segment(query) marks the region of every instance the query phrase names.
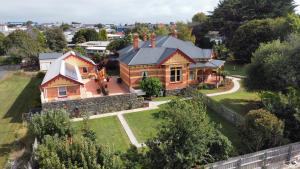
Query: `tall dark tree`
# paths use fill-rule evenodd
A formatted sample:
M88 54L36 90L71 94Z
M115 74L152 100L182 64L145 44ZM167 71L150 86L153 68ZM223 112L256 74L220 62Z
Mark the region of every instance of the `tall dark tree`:
M47 29L45 32L46 39L47 43L47 46L53 51L59 52L63 51L64 48L66 48L67 44L63 31L61 28L50 28L52 29Z
M81 29L77 32L76 32L72 40L72 43L77 44L75 43L80 43L87 41L98 41L99 39L99 35L95 29Z
M0 32L0 56L5 54L5 50L4 43L3 43L5 38L4 34Z

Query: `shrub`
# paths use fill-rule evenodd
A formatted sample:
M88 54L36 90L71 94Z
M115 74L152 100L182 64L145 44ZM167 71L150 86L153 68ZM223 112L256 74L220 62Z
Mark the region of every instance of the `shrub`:
M145 78L141 81L140 85L141 89L146 92L146 95L151 97L152 96L158 96L160 92L162 89L162 85L161 81L157 78Z
M272 114L268 111L263 109L258 109L260 110L253 110L249 112L246 116L246 122L241 131L242 140L244 140L244 143L251 152L253 152L281 145L283 141L283 139L284 123L274 115Z

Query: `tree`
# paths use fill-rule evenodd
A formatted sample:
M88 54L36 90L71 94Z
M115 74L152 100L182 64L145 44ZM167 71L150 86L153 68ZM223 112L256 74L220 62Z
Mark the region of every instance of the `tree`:
M66 49L67 43L65 37L61 28L50 28L52 29L47 29L45 32L46 39L47 43L47 47L48 46L50 50L57 52L62 52L65 47Z
M215 9L212 14L211 18L211 22L214 28L215 29L220 30L221 34L225 36L228 42L230 42L237 28L242 24L248 21L256 19L274 18L279 17L286 16L290 13L294 13L295 4L293 0L255 0L257 1L249 0L222 0Z
M300 57L299 53L300 45L300 35L290 35L287 41L280 42L279 40L271 42L272 43L263 44L254 52L251 64L247 67L246 71L247 77L244 82L245 82L245 87L250 90L255 90L262 91L260 90L283 91L288 87L299 88L300 84L300 78L299 71L300 63L299 61Z
M283 39L286 35L290 33L286 19L282 18L275 18L277 19L272 19L254 20L247 22L239 27L236 31L231 42L230 47L234 55L235 59L241 62L246 63L250 63L251 61L251 57L253 52L259 47L260 43L265 43L269 41L275 40L280 38Z
M99 40L102 41L107 41L108 40L107 33L105 29L101 29L99 32Z
M195 43L195 37L192 33L192 29L186 24L182 22L178 22L176 23L176 27L178 34L178 39L180 39L184 41L192 41L190 42Z
M203 12L199 12L201 13L196 13L192 18L192 22L197 24L201 24L207 22L208 18Z
M15 58L20 58L19 60L26 58L26 59L30 59L33 63L37 62L37 57L41 49L38 42L31 38L27 32L21 30L17 30L7 35L9 36L5 37L3 44L4 44L5 52L8 55Z
M251 153L252 152L253 152L273 147L278 146L282 144L283 140L284 123L280 120L274 115L267 111L263 109L258 109L260 110L253 110L249 112L246 116L246 120L245 125L242 129L240 134L244 144L247 146Z
M66 23L62 23L60 27L63 31L65 31L71 28L71 25L70 25Z
M84 42L89 41L97 41L99 40L99 36L95 29L80 29L80 30L76 32L72 40L72 43L76 44L77 43L82 43L84 40Z
M158 78L147 77L143 79L140 84L141 89L146 92L146 95L151 97L152 96L158 96L162 88L162 84Z
M170 34L170 30L169 29L166 25L161 24L159 25L155 28L155 34L158 36L166 36Z
M144 35L146 35L148 39L149 39L151 32L146 24L136 24L136 25L132 31L132 33L138 33L140 39L144 39Z
M128 40L124 39L119 39L111 41L107 47L107 51L108 50L112 52L115 52L129 45L130 43Z
M67 137L65 136L71 137L73 133L73 129L70 122L69 115L63 110L49 110L33 116L31 121L29 125L29 130L37 139L41 140L47 135L53 136L56 135L59 137Z
M208 120L205 106L200 96L195 96L190 100L183 101L178 99L177 100L173 100L162 108L160 115L165 119L158 128L158 133L156 137L147 141L146 143L149 149L146 153L145 158L147 159L144 165L148 166L148 168L197 168L197 166L211 162L226 159L232 151L232 147L230 141L218 131L215 125Z
M94 142L88 139L81 137L75 138L71 141L56 137L50 136L46 136L42 143L38 147L35 153L37 160L38 167L42 169L55 168L59 169L72 168L81 168L85 169L89 168L98 169L117 169L122 168L121 162L118 156L115 155L105 147L98 145Z
M4 34L0 32L0 56L5 54L4 40L5 38Z

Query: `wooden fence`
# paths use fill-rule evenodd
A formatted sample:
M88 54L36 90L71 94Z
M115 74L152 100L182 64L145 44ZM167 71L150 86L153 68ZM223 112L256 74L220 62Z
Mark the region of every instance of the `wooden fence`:
M295 143L279 147L277 147L257 152L240 156L228 159L228 160L213 163L206 165L205 169L247 169L264 168L269 169L267 168L277 169L282 168L285 162L290 161L296 161L300 160L300 142L296 142L298 143Z

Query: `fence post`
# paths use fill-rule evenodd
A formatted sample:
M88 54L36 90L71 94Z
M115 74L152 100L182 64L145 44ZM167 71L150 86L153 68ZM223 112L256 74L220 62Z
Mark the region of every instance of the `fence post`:
M242 159L241 157L238 161L238 165L237 168L240 169L242 168Z
M292 157L292 145L289 145L288 154L287 161L291 161Z
M263 165L264 169L268 164L268 160L267 162L268 158L268 155L267 150L264 154Z

